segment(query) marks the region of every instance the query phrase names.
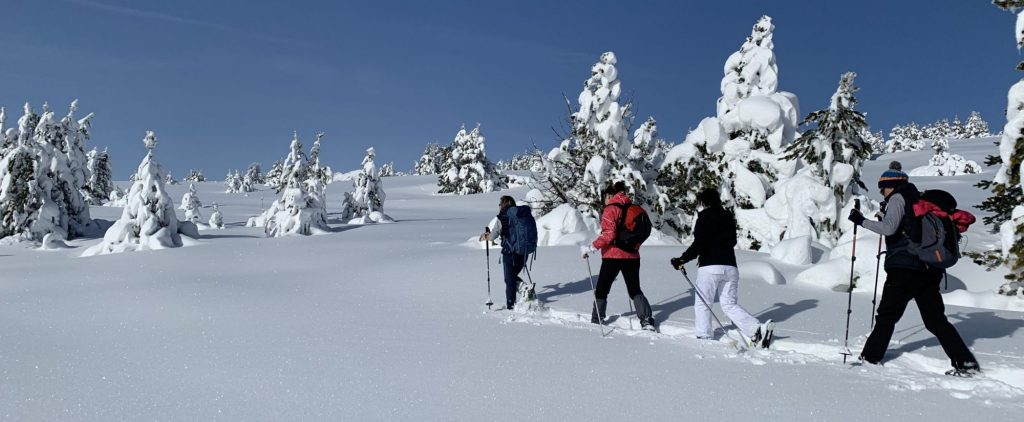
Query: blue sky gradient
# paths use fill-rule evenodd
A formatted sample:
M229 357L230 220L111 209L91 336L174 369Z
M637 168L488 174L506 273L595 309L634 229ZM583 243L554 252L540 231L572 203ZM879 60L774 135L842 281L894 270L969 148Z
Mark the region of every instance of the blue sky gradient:
M557 142L553 129L562 125L567 114L562 94L574 100L601 52L616 51L624 94L636 100L637 124L653 114L664 139L678 143L703 117L713 115L725 59L741 45L759 15L773 16L781 89L798 94L802 115L825 106L843 71L857 71L860 107L875 130L912 120L923 123L979 110L996 132L1002 127L1007 88L1023 75L1012 69L1020 59L1013 40L1013 16L983 0L733 1L484 1L402 2L390 1L10 0L0 6L4 22L0 77L0 104L8 108L8 125L14 124L26 99L38 109L45 99L60 114L74 97L80 99L82 113L95 112L93 146L110 147L117 180L125 180L145 154L141 141L145 130L155 130L160 140L156 158L179 178L190 168L202 168L208 177L220 180L226 171L260 161L266 167L286 154L292 131L297 129L308 147L316 130L325 130L321 160L342 172L357 168L367 147L375 146L379 163L394 161L398 169L408 171L428 142L450 142L460 125L481 122L491 160L506 158L535 144L547 150Z

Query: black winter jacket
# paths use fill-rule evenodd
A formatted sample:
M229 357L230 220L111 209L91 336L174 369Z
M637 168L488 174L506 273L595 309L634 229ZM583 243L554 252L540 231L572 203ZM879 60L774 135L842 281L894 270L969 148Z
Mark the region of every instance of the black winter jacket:
M709 207L698 213L698 218L694 230L694 240L690 247L683 253L682 258L686 262L697 258L699 267L715 265L737 266L734 250L737 240L737 225L734 215L720 206Z

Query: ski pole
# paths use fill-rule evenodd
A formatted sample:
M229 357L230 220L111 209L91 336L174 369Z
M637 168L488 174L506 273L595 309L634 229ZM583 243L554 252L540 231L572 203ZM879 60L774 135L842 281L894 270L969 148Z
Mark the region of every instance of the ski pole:
M488 299L486 303L489 311L493 304L491 297L491 287L489 258L490 234L491 232L489 227L485 227L485 233L486 237L485 240L486 244L487 268L487 277Z
M870 329L873 330L874 321L875 319L877 296L877 290L879 277L880 263L880 259L883 254L881 250L882 245L883 241L883 237L879 235L878 251L876 255L876 267L874 289L872 304L871 322Z
M594 297L593 306L594 312L596 312L598 316L600 323L600 328L602 335L602 337L606 336L604 329L604 317L598 308L597 303L596 288L594 284L592 270L590 265L589 256L583 259L586 261L589 276L588 280L590 281L591 286Z
M711 308L709 303L700 292L695 285L690 279L684 267L679 269L690 286L695 295L707 308L718 325L730 340L734 347L740 350L739 342L730 335L728 331ZM746 346L745 341L743 346ZM740 333L742 338L742 333Z
M852 355L848 347L850 319L852 312L852 295L854 287L854 273L856 258L857 235L858 225L854 224L851 262L850 279L848 290L848 305L846 323L846 331L844 339L844 348L842 352L844 365L847 361L847 358ZM859 211L860 207L860 200L856 199L853 207Z

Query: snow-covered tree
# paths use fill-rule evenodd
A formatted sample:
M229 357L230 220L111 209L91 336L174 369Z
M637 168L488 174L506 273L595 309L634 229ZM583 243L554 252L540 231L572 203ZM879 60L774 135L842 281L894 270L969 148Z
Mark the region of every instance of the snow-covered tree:
M592 229L596 229L598 213L604 207L600 192L611 182L622 181L626 183L634 200L650 209L657 197L657 192L647 190L656 175L644 173L645 168L638 168L646 157L629 158L635 147L629 131L633 118L630 103L620 104L621 84L616 65L617 58L614 52L605 52L591 68L591 73L578 97L578 108L569 115L570 131L557 148L552 149L545 155L540 155L542 170L533 174L537 181L532 185L543 194L543 199L534 201L546 213L563 204L570 204L589 221ZM653 122L642 131L656 131ZM567 105L572 112L572 106L567 99ZM642 138L641 143L651 139Z
M246 225L250 227L264 227L266 234L271 237L277 237L296 234L309 235L328 230L326 206L325 186L318 177L310 177L310 166L308 159L302 151L302 145L296 131L290 145L290 152L280 166L281 172L274 182L282 196L272 204L261 216L250 218ZM318 133L317 138L323 135Z
M4 147L0 152L3 168L0 173L0 237L13 236L17 239L39 241L47 234L51 233L63 239L79 236L93 230L95 226L89 215L88 204L82 194L89 177L84 151L84 142L89 136L91 114L82 119L76 119L77 101L71 104L69 114L59 121L44 102L42 115L35 114L27 102L24 107L24 114L18 121L18 128L4 130Z
M324 135L324 132L317 132L315 135L315 140L312 145L308 160L308 170L307 177L311 179L316 179L324 186L332 182L333 173L330 167L321 165L319 159L320 141Z
M264 178L264 184L278 193L283 187L284 182L282 179L283 171L282 163L278 160L273 163L271 169L266 174Z
M184 179L185 182L204 182L206 181L205 177L202 172L202 170L191 169L188 174Z
M102 242L86 250L83 256L87 256L132 251L178 247L183 246L182 235L196 236L195 225L189 222L178 222L172 200L166 190L164 173L160 166L153 158L153 150L157 144L157 139L153 131L148 131L143 141L148 151L137 170L135 180L127 196L127 202L120 217L107 231Z
M828 108L810 113L802 123L815 126L804 133L787 148L786 159L799 159L803 166L794 177L778 183L778 192L767 201L768 214L782 227L783 240L805 236L830 246L835 245L842 234L840 224L845 217L842 213L846 206L856 196L862 198L864 184L860 179L863 163L870 157L871 147L862 135L869 132L864 113L854 110L857 101L854 94L858 89L854 84L855 72L847 72L842 76Z
M999 289L999 293L1024 297L1024 78L1009 88L1006 112L1007 122L1003 130L1003 134L999 142L999 154L986 160L987 165L1001 165L992 181L982 181L978 186L991 191L993 195L984 201L978 208L995 214L984 219L985 223L999 229L1002 247L997 257L1008 269L1007 280ZM998 7L1015 12L1024 8L1024 0L997 0L993 1ZM1024 12L1019 12L1016 21L1016 39L1018 50L1024 46ZM1024 69L1023 62L1017 69Z
M932 148L936 153L931 158L928 165L916 168L908 173L912 176L952 176L964 174L976 174L982 171L981 167L975 161L966 159L961 155L949 153L949 141L944 138L933 141Z
M950 126L951 135L948 137L955 139L963 139L967 138L966 133L966 129L964 123L960 120L958 116L954 116L954 119Z
M436 143L431 143L426 146L421 157L415 165L414 170L414 174L419 175L428 175L440 173L442 164L444 160L444 148Z
M889 134L889 141L885 153L892 153L906 151L918 151L924 148L924 144L923 140L925 136L924 132L916 123L912 122L907 125L903 126L898 125L893 127Z
M866 128L861 135L867 144L871 146L872 154L883 154L887 146L883 131L870 132L870 128Z
M209 222L209 227L216 229L223 229L224 227L223 218L221 212L219 211L219 207L217 203L212 204L214 210L210 217Z
M108 152L106 148L101 152L94 148L87 154L87 166L89 174L89 179L82 191L83 198L89 203L93 205L102 205L109 197L114 188L112 180L112 169Z
M188 191L183 195L179 209L185 211L185 216L187 221L191 221L193 223L200 223L201 215L200 209L202 204L198 197L194 184L190 182Z
M666 225L675 229L672 234L685 240L689 236L696 210L696 193L705 188L719 188L725 207L736 208L741 248L757 249L771 238L767 233L763 233L764 203L774 192L774 182L793 174L796 162L782 159L784 148L796 138L799 115L797 98L794 94L778 90L778 70L773 49L773 25L769 16L762 16L754 26L751 34L740 48L727 59L717 107L717 117L705 119L687 135L686 141L672 149L666 157L659 180L664 189L663 206L669 214L665 219Z
M354 180L355 188L352 195L344 195L342 207L344 216L350 219L349 224L360 224L389 222L394 221L384 213L384 202L386 195L383 189L379 171L375 164L375 151L372 147L367 149L365 157L362 162L362 168Z
M235 170L229 170L226 175L224 183L226 187L225 193L236 193L243 192L242 187L243 181L242 177L237 169Z
M439 193L451 193L462 195L491 192L503 189L507 187L491 162L487 159L485 151L485 139L480 130L479 123L473 130L467 133L463 124L453 141L451 148L451 158L444 163L438 178Z
M393 162L389 162L381 165L379 171L379 177L390 177L395 176L396 172L395 171Z
M262 173L260 163L251 163L247 169L245 174L242 178L241 183L241 191L246 193L255 191L257 185L263 183L264 179Z
M169 185L175 185L179 183L172 175L169 171L166 175L165 183Z
M980 113L976 111L972 111L969 116L964 126L964 138L969 138L969 139L992 136L990 135L988 123L981 117Z

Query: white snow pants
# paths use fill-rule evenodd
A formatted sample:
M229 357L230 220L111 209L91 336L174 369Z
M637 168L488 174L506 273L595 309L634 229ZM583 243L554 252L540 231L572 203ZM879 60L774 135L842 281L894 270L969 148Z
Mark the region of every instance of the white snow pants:
M724 313L748 338L755 333L759 325L759 321L753 317L737 303L737 292L739 276L737 267L721 265L699 267L696 283L696 287L708 304L713 304L717 298ZM712 323L712 310L702 302L699 298L695 298L695 331L697 337L710 338L713 332Z

